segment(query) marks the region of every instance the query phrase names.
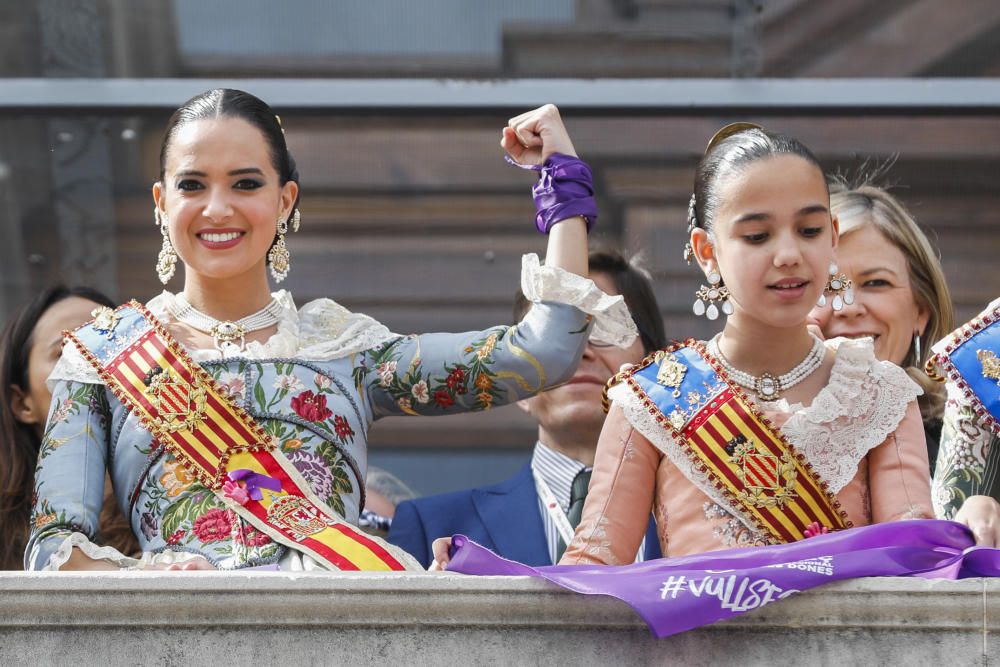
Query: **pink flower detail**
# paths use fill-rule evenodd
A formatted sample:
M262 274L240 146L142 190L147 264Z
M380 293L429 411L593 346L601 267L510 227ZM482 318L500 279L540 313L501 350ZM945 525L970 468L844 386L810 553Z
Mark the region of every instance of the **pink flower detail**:
M809 538L829 533L829 528L820 524L818 522L814 522L807 526L803 533L805 538Z
M224 495L232 500L241 506L246 505L249 500L249 496L246 490L237 483L230 480L225 482L223 485L223 489Z

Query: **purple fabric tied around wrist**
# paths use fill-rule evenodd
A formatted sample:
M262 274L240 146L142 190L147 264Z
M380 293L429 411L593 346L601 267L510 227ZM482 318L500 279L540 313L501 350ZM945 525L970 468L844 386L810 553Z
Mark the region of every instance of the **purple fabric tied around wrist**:
M578 158L559 153L554 153L548 157L543 165L523 165L505 155L505 159L514 166L540 172L540 179L532 188L533 197L536 208L536 227L542 234L548 234L553 226L563 220L579 216L584 217L589 232L595 223L598 215L594 196L592 173L590 167Z

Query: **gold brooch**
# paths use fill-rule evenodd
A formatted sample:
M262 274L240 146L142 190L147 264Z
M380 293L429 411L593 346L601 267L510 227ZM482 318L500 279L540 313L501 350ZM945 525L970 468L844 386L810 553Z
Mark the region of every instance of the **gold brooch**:
M659 362L659 367L656 379L657 383L667 387L673 387L672 397L676 398L680 398L681 394L680 387L687 370L686 366L678 360L676 356L671 353L666 353L661 351L656 354L655 360Z
M997 385L1000 386L1000 362L995 353L987 349L980 349L977 353L977 357L982 365L982 373L985 378L997 381Z
M110 340L114 335L113 332L120 319L113 309L105 306L102 306L92 310L91 315L94 319L92 327L97 333L107 336Z

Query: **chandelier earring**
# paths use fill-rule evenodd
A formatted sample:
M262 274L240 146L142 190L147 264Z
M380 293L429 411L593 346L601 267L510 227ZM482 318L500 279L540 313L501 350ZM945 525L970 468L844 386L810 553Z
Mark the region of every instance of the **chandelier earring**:
M154 222L160 229L162 236L162 245L157 259L156 268L157 275L162 284L166 285L175 273L178 256L170 240L168 228L169 222L166 213L161 211L158 206L154 206Z
M711 270L708 275L709 285L702 285L696 293L696 300L693 305L693 311L696 316L704 316L709 320L715 321L719 316L720 311L727 316L733 314L733 307L729 299L730 294L728 288L722 285L721 275L715 270Z
M854 303L853 282L847 278L846 274L840 273L836 264L831 262L828 270L829 274L829 278L824 290L817 301L817 306L822 307L827 304L827 292L832 293L831 304L833 310L838 312L842 310L845 305L850 305Z
M288 221L284 218L279 218L277 222L277 226L276 230L277 236L267 255L271 273L276 283L279 283L286 278L290 269L290 254L285 243L285 236L288 232Z

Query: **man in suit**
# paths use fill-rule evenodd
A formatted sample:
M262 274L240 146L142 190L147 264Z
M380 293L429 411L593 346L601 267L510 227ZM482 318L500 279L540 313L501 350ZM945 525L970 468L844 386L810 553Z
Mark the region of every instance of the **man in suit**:
M603 421L602 392L607 381L623 364L639 362L644 356L667 345L662 322L648 275L616 252L594 251L589 254L590 277L606 294L623 294L641 337L628 349L589 343L574 377L567 383L517 404L538 421L538 439L530 461L514 477L492 486L464 490L402 502L398 505L387 540L409 552L427 568L433 558L431 544L434 539L461 533L507 558L531 565L550 565L557 562L579 519ZM637 560L645 560L661 557L652 518ZM515 305L515 321L519 321L530 305L520 294Z

